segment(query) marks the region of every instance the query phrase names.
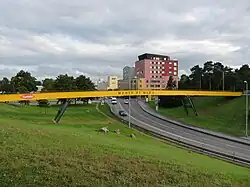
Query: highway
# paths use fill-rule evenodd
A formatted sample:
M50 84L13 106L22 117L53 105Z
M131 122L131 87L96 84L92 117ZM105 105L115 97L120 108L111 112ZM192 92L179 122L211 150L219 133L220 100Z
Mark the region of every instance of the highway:
M153 116L142 110L135 99L131 99L131 123L138 126L159 134L166 137L191 145L204 148L206 150L210 150L221 154L222 152L224 155L229 155L240 158L244 160L244 162L248 162L248 164L244 163L244 165L250 165L250 145L240 143L229 140L224 139L207 134L182 127L166 121ZM118 99L118 104L111 107L117 112L122 109L128 113L128 105L123 103L124 100ZM128 116L123 119L128 120Z

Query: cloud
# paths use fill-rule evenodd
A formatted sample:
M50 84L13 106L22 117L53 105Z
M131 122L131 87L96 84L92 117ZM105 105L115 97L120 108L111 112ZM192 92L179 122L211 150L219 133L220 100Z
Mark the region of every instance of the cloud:
M133 65L139 55L146 52L166 54L178 59L180 64L180 73L188 72L191 67L197 64L202 64L208 60L220 61L227 65L234 67L249 63L250 53L250 38L249 34L250 28L250 2L246 0L236 4L233 0L210 1L206 0L202 1L194 0L178 1L157 0L153 1L138 0L130 4L126 1L109 0L105 1L98 0L94 1L80 0L67 1L63 0L21 0L17 1L8 0L0 2L0 75L9 77L14 75L21 69L31 71L33 75L39 78L54 77L61 73L67 73L74 76L84 74L94 79L103 78L109 74L121 76L123 66L128 65Z

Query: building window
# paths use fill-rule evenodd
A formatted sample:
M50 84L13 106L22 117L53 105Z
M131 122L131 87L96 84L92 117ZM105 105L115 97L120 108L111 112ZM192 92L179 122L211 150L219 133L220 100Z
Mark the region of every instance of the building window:
M169 71L169 74L172 74L172 71Z
M171 63L173 62L169 62L169 65L173 64Z
M169 68L170 69L172 69L171 65Z
M177 66L177 63L175 61L174 66Z
M174 75L177 75L177 72L174 72Z
M174 67L174 70L177 70L177 67Z
M162 71L163 75L165 72L166 71Z

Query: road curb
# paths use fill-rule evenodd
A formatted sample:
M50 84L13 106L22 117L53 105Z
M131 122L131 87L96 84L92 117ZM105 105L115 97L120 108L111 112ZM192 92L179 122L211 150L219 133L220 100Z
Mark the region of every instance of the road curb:
M233 137L225 135L219 134L209 131L203 129L190 126L164 117L157 113L153 112L150 111L143 106L144 104L148 106L145 102L141 101L137 101L138 104L142 110L151 115L159 119L166 121L175 125L177 125L185 128L206 134L221 138L232 141L243 144L248 145L250 146L250 141ZM143 103L143 105L142 105L141 103Z

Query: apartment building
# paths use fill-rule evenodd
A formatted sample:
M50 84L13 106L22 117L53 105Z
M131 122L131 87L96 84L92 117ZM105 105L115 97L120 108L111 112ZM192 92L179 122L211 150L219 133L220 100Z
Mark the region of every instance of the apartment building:
M145 85L145 83L144 78L131 78L133 79L125 80L119 80L118 83L118 89L121 90L126 90L130 89L135 90L140 90L147 89Z
M148 89L165 89L170 76L172 76L176 83L178 88L178 60L174 60L169 57L170 56L155 54L146 53L139 56L138 57L139 60L135 62L135 73L138 78L143 78L145 86Z
M118 76L108 76L108 80L107 83L108 81L107 89L110 90L117 90L118 88L118 83L119 79Z
M99 90L107 90L108 85L107 82L101 79L98 80L96 86L97 84L96 89Z

